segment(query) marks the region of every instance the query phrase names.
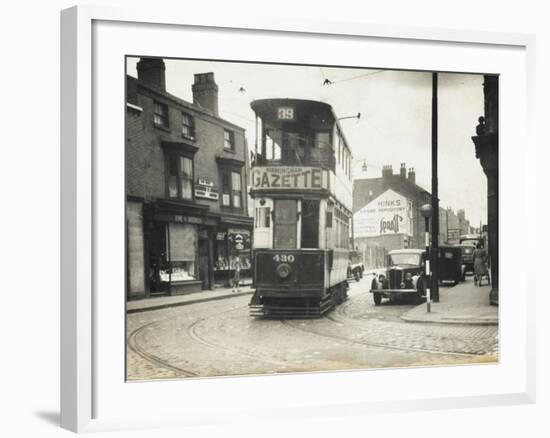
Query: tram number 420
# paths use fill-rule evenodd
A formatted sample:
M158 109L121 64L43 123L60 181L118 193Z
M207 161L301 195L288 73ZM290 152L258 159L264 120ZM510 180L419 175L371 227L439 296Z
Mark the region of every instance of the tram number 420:
M274 261L279 263L280 262L292 263L296 260L295 259L294 255L290 254L277 254L273 256L273 259Z

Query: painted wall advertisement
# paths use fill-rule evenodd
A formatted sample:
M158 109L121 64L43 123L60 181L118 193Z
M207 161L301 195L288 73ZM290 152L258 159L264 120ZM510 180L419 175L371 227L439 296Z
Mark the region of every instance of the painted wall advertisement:
M356 238L367 237L372 237L390 234L402 234L412 236L413 226L412 202L405 197L390 189L380 195L354 214L354 235Z

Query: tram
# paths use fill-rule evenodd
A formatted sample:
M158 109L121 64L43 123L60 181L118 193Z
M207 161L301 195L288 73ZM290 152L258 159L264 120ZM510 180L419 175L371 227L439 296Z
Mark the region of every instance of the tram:
M251 106L256 116L256 142L251 156L250 191L254 208L253 259L253 276L255 291L249 305L250 315L256 317L295 318L312 318L319 317L347 298L348 283L347 279L351 236L352 206L352 154L331 106L322 102L294 99L263 99L252 101Z

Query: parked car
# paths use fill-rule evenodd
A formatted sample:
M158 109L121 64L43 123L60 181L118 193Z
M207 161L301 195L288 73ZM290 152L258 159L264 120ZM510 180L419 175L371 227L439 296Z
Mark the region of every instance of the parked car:
M363 277L364 269L362 254L361 252L356 250L352 250L349 254L349 261L347 277L350 278L354 278L357 282Z
M375 305L381 304L383 298L388 298L391 300L406 296L414 296L419 302L426 297L426 289L428 282L425 273L425 265L426 255L425 250L419 249L402 249L390 251L387 256L385 273L378 275L372 280L370 293L372 293Z
M439 283L441 284L445 282L452 282L456 285L457 284L465 279L465 266L463 262L462 252L463 248L459 246L443 245L439 245L439 256L438 271Z
M465 273L467 272L474 273L473 254L475 247L472 243L463 243L463 244L456 245L461 248L463 263L465 267Z

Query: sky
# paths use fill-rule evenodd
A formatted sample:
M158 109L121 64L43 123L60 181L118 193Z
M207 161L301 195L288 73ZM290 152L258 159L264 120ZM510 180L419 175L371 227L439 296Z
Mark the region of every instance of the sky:
M380 178L382 165L392 165L395 173L399 172L400 162L416 169L416 183L431 192L431 124L432 74L428 72L326 67L185 60L166 60L166 87L168 92L192 103L192 85L195 73L214 72L219 91L219 112L221 117L246 129L248 145L254 145L254 114L250 107L251 100L267 98L299 98L323 101L332 106L338 118L361 114L360 118L341 119L340 124L354 156L353 178ZM471 138L475 133L478 117L483 114L483 76L470 74L440 73L438 92L439 195L441 207L450 207L454 210L464 209L472 227L486 222L486 179L478 159ZM127 73L137 78L136 66L138 58L128 58ZM322 85L326 78L331 81L331 85ZM367 172L362 171L363 163L367 163Z

